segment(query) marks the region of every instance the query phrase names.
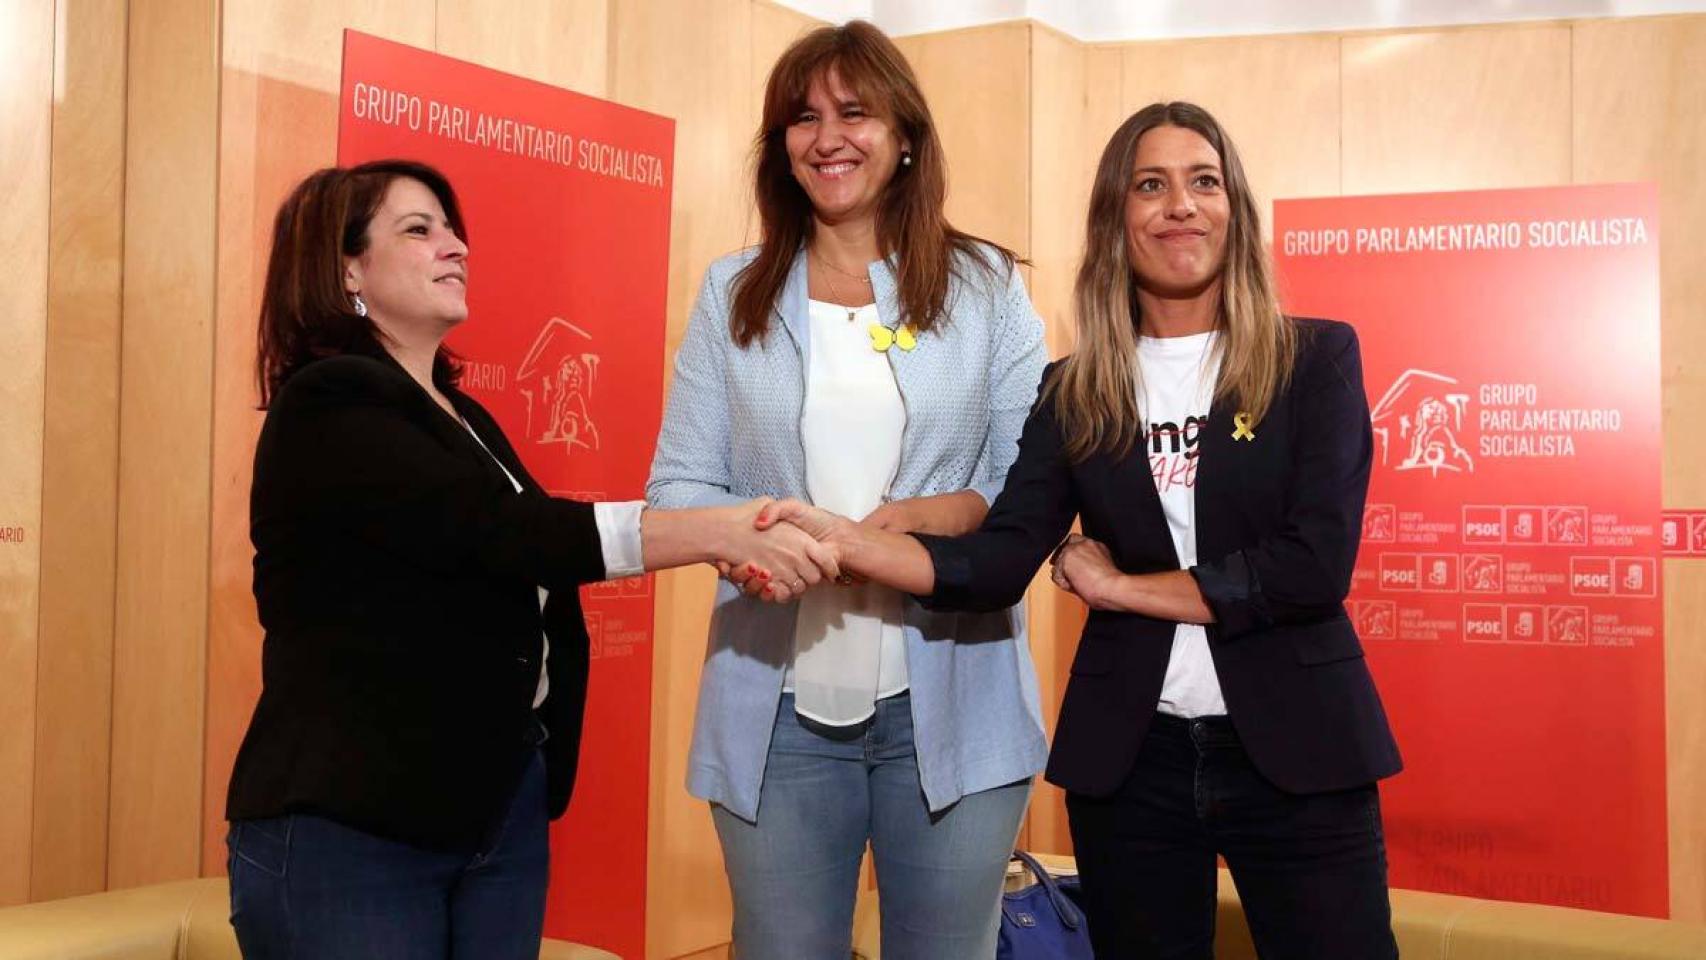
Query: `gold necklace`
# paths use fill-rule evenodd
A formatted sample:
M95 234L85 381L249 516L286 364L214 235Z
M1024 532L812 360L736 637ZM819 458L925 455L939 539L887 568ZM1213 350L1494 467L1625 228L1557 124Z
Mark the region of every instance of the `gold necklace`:
M868 275L862 276L847 271L831 263L819 253L814 250L813 255L818 260L820 264L833 271L867 286L872 285Z
M892 347L898 346L901 350L909 352L916 348L916 335L909 325L903 324L896 328L890 328L878 321L869 325L868 332L871 338L872 349L880 353L886 353ZM822 276L829 287L831 295L837 300L843 299L832 277L827 272ZM856 321L858 308L850 307L845 304L840 304L847 312L847 320L850 324ZM814 251L812 255L823 266L834 272L846 273L831 265ZM865 283L871 283L866 278Z
M838 302L845 299L841 296L838 289L830 275L826 272L823 277L828 284L832 295ZM850 324L856 321L857 308L841 303L842 307L847 310L847 320ZM827 263L821 256L817 256L814 251L814 255L821 265L829 267Z

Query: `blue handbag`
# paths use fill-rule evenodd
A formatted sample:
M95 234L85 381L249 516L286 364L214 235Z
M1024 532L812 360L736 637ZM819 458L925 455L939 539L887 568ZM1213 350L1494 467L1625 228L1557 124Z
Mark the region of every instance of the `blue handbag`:
M1003 894L1001 919L996 955L997 960L1095 960L1084 915L1068 896L1068 891L1077 892L1077 877L1056 879L1030 855L1016 850L1012 858L1023 863L1037 879L1037 883L1019 891Z

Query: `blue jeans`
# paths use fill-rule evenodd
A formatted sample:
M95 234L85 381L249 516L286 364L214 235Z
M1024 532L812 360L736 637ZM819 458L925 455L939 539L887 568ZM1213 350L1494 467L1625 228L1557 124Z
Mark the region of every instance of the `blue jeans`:
M851 952L851 929L861 861L869 841L880 890L882 949L885 960L985 960L994 956L1004 875L1030 791L1029 780L969 795L942 811L930 813L920 784L908 693L879 701L873 719L852 728L828 728L797 717L792 696L784 693L771 740L756 824L712 805L734 901L734 956L741 960L846 960Z
M481 851L471 856L441 853L382 838L320 817L302 814L232 822L227 837L233 925L245 960L464 960L537 960L542 934L548 873L548 830L544 761L537 751L523 773L512 803Z
M1125 783L1110 797L1092 798L1069 792L1067 806L1091 936L1097 957L1212 960L1217 898L1216 854L1226 858L1259 955L1268 960L1396 960L1398 953L1391 926L1382 825L1375 785L1308 796L1284 793L1256 770L1226 716L1188 720L1157 714Z

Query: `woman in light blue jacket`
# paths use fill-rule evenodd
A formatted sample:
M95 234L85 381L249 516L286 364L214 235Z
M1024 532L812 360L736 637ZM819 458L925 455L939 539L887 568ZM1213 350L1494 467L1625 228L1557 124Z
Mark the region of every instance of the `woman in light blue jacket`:
M866 23L813 31L784 53L769 77L757 150L755 194L764 232L761 246L722 258L709 267L680 350L647 494L652 506L679 507L738 502L756 496L799 497L892 530L954 534L974 529L1001 487L1045 362L1041 325L1027 297L1012 253L953 229L943 215L945 176L939 140L913 73L891 41ZM746 590L783 603L764 603L733 582L720 582L701 683L688 780L689 791L711 804L735 901L734 946L742 960L846 960L860 860L868 841L876 858L885 957L984 960L993 955L1004 869L1046 746L1022 607L990 614L932 613L898 592L872 584L806 586L740 572Z

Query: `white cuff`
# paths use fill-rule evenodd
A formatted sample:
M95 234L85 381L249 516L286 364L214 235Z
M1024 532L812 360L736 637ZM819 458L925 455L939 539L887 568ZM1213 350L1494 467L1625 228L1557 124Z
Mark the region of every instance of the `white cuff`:
M606 580L637 576L644 572L640 518L645 500L620 502L598 502L594 504L595 518L600 537Z

